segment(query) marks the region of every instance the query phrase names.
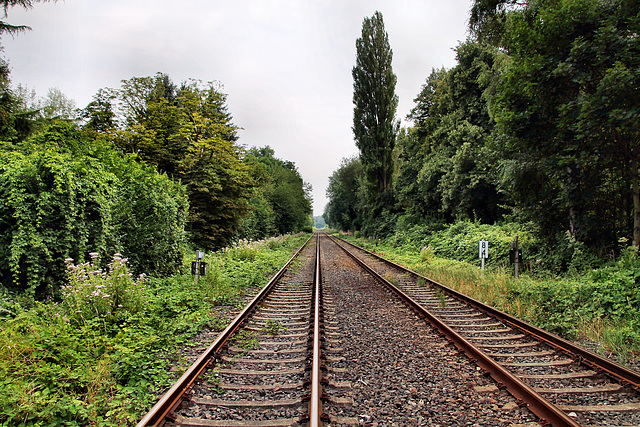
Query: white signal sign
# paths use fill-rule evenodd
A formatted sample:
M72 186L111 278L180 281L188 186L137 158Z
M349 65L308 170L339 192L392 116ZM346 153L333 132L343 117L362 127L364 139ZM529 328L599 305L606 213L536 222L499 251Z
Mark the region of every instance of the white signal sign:
M489 248L488 241L482 239L479 243L479 258L482 259L486 259L488 258Z

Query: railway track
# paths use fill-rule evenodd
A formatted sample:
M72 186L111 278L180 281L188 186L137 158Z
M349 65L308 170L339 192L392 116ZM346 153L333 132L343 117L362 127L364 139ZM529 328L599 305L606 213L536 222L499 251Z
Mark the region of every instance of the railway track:
M573 353L569 343L458 294L438 284L343 241L332 241L327 235L311 238L161 399L138 426L158 425L177 426L259 426L440 425L516 426L527 425L589 426L594 425L640 425L640 400L638 374L606 361L588 352ZM289 266L297 258L295 269Z
M640 426L640 373L623 367L560 338L460 294L407 269L385 260L345 241L340 244L355 258L368 265L381 281L405 295L409 302L419 307L418 311L438 327L444 334L492 375L500 385L507 388L543 420L554 425L583 426Z
M310 238L252 301L221 334L140 422L137 426L290 426L305 425L312 411L319 412L310 405L309 384L318 380L309 366L313 358L314 326L317 322L315 314L316 278L316 241Z

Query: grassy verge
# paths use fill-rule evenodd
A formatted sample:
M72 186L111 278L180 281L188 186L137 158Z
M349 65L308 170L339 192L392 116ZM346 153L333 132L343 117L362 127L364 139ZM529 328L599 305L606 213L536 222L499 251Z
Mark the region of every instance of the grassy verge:
M205 325L221 330L225 327L225 321L211 314L215 306L239 304L243 291L250 287L264 285L306 239L307 235L275 238L259 243L247 243L213 254L207 254L205 260L209 263L208 274L196 283L189 274L165 279L134 280L127 275L125 262L114 260L108 274L90 263L75 265L69 260L70 284L61 303L39 303L29 310L22 310L8 296L0 302L0 314L7 316L0 321L0 426L115 426L135 424L154 404L158 395L172 382L167 359L161 355L184 344ZM191 263L185 259L185 269Z
M523 275L517 280L513 278L513 271L497 266L487 269L483 275L479 267L468 262L438 258L428 249L419 250L407 245L396 246L386 242L373 242L348 236L342 236L365 248L412 269L442 284L571 340L587 339L599 344L599 350L603 353L615 352L622 360L640 356L640 261L634 254L628 254L613 265L601 268L588 270L567 277L547 278L537 278Z

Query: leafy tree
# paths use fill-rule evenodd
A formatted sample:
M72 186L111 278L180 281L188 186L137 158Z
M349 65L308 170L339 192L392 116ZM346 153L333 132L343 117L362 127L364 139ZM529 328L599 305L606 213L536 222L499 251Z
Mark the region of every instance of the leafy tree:
M113 90L107 89L101 89L93 96L93 100L80 112L80 117L84 122L84 129L104 133L116 129L116 122L117 118L114 105L117 95Z
M271 204L264 193L264 187L260 187L256 188L256 195L249 199L249 205L251 210L248 216L243 220L241 229L239 232L239 237L251 240L260 240L277 234L275 223L276 218Z
M364 177L362 165L358 157L342 159L340 166L330 177L328 186L326 192L329 201L325 208L324 217L326 222L332 227L347 231L353 231L361 228L364 214L363 209L363 194L362 190Z
M276 158L274 150L269 146L250 149L245 157L245 162L250 165L256 176L259 184L251 201L253 211L245 221L243 235L252 238L261 238L276 234L283 234L300 231L311 225L311 187L303 181L294 163Z
M142 160L155 166L174 180L179 180L186 186L189 198L189 209L188 228L193 242L204 249L215 249L225 246L238 231L244 217L248 215L250 208L248 203L254 184L249 166L240 160L244 152L235 142L237 138L237 129L232 123L226 104L226 95L220 92L215 83L190 80L178 87L164 74L159 73L152 77L138 77L123 81L120 90L101 90L83 113L86 128L108 134L123 151L136 154Z
M376 11L372 17L363 19L362 36L356 40L356 65L352 68L354 113L353 128L356 144L360 151L360 158L367 182L373 194L378 197L390 189L393 169L393 153L398 125L395 119L398 100L395 90L397 78L392 69L392 53L381 13Z
M474 0L470 14L469 25L473 35L481 42L489 42L490 44L499 45L503 42L504 32L503 27L508 19L510 12L521 8L528 3L528 0Z
M605 19L592 18L590 24L596 27L592 42L575 43L572 47L572 55L576 59L567 61L567 66L573 68L569 73L581 81L583 87L589 88L579 93L576 104L579 110L577 123L573 124L580 139L590 147L594 147L602 166L598 171L609 170L619 170L618 175L626 178L619 184L617 193L630 195L633 207L633 219L632 232L634 246L640 246L640 177L639 172L640 150L640 96L637 89L640 85L640 42L635 35L640 31L640 8L637 3L621 2L598 5L596 15ZM584 63L589 63L590 73L574 70ZM608 200L610 196L605 193L604 200ZM605 186L611 182L604 178Z
M8 64L4 59L0 58L0 140L7 141L22 141L30 134L33 128L33 121L38 116L38 111L25 108L20 86L17 91L12 90L10 83L10 72Z
M231 124L231 117L226 108L226 96L221 93L210 83L204 86L197 80L182 85L177 100L181 108L181 116L178 140L188 142L188 147L179 162L175 177L179 177L187 187L190 203L189 229L194 242L205 248L213 249L226 245L240 228L242 220L248 215L249 209L248 201L251 196L254 184L248 165L241 161L243 151L235 142L237 138L236 127Z
M9 73L8 66L5 69L6 63L0 58L0 140L7 141L22 141L30 134L33 128L33 119L37 116L37 112L24 109L21 100L10 87Z
M20 106L19 110L29 115L34 125L38 122L41 125L54 119L73 120L77 119L77 113L75 101L69 98L57 87L49 88L45 97L39 97L33 89L29 90L27 86L19 85L14 92Z
M414 126L401 134L398 139L398 170L395 185L398 202L398 207L405 215L418 221L431 220L442 215L442 197L437 190L439 181L443 175L444 167L439 164L443 161L435 153L435 146L430 142L437 139L432 137L437 128L440 115L438 111L438 87L447 75L447 71L443 68L432 70L420 92L414 100L415 106L407 117L414 122Z
M21 101L19 97L14 94L10 87L10 70L8 64L4 59L0 58L0 139L5 141L22 140L31 132L31 120L34 112L24 111L21 107ZM37 1L49 1L47 0L0 0L0 5L3 9L4 14L2 20L0 20L0 36L5 33L13 35L25 31L30 30L30 27L22 25L13 25L8 23L4 20L7 16L9 8L19 6L29 10ZM0 51L2 47L0 43Z
M400 130L396 146L398 158L397 165L398 169L394 181L394 188L397 199L397 209L402 212L404 217L412 222L420 222L436 218L439 214L440 201L433 190L437 187L437 183L427 185L428 180L417 179L424 166L433 157L427 157L429 147L421 137L419 127Z
M542 179L537 187L513 185L513 179L518 175L505 174L521 212L537 212L539 219L553 218L559 215L546 212L548 203L565 218L561 223L570 230L571 238L592 245L612 245L617 239L615 225L602 219L625 214L621 205L613 207L618 213L611 213L611 184L616 186L616 193L632 195L636 212L640 212L640 196L633 183L638 177L637 158L637 122L638 98L632 95L637 81L639 40L634 35L640 31L639 4L630 1L563 0L524 2L514 9L505 10L512 2L477 1L475 7L485 12L479 14L474 28L481 35L487 31L500 37L488 37L505 55L501 62L500 75L491 91L491 110L498 124L496 144L505 160L505 171L525 171ZM640 243L640 215L634 215L637 224L632 227L635 243Z
M481 79L493 65L494 53L471 40L458 46L456 50L458 64L450 70L434 69L415 101L416 105L409 116L415 122L415 128L399 139L399 170L396 188L401 208L410 216L438 218L450 223L455 219L478 219L487 223L495 222L501 216L501 196L493 183L494 178L489 154L484 146L493 128L484 96L486 85Z
M75 119L76 113L75 115L76 106L75 101L69 98L58 88L50 88L48 91L43 103L42 114L45 119L57 118L70 120Z

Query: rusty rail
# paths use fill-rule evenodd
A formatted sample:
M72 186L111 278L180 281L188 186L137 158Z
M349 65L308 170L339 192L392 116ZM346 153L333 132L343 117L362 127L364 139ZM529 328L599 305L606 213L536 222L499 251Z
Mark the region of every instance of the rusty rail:
M319 427L323 425L321 418L322 414L322 403L321 399L322 393L321 382L321 370L320 363L321 359L320 336L320 312L321 290L321 273L320 250L320 244L319 233L317 233L316 258L314 280L315 295L314 308L314 330L313 353L313 359L311 375L311 398L309 404L309 427Z
M137 424L137 427L154 426L163 426L168 415L178 407L184 395L191 387L196 379L206 368L209 363L230 337L241 325L250 314L270 291L278 280L282 277L289 266L309 242L313 236L310 236L289 260L271 279L267 284L231 323L218 337L187 370L180 378L160 399L153 407L147 415Z

